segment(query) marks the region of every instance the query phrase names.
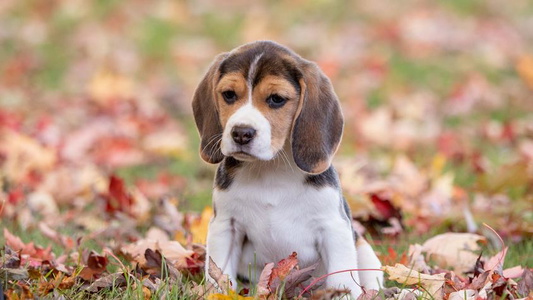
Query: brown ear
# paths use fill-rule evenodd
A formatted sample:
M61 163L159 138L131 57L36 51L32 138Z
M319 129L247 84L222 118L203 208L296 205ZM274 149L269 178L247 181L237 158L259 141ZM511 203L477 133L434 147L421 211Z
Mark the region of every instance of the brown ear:
M200 155L203 160L209 163L219 163L224 157L220 149L220 145L223 129L220 123L216 102L214 87L218 73L218 69L221 63L228 54L222 54L217 57L196 89L192 103L193 112L196 124L200 134L201 139L200 150Z
M318 174L323 172L328 169L331 164L332 158L338 147L342 135L344 122L338 99L329 80L314 63L305 62L303 68L303 79L300 80L301 92L299 114L296 118L293 126L292 135L292 150L294 159L298 167L305 172L313 174Z

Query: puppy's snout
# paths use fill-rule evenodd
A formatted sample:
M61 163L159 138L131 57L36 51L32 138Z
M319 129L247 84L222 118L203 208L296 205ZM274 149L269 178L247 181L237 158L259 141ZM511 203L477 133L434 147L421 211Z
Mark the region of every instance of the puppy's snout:
M231 133L234 142L240 145L244 145L249 143L254 137L256 133L256 130L250 127L240 126L234 126Z

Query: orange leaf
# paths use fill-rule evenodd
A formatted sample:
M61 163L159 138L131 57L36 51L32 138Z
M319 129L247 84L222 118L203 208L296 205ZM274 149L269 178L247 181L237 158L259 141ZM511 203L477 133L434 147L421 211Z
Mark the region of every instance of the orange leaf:
M517 61L516 65L516 69L519 74L523 80L529 87L529 88L533 90L533 56L529 55L525 55L521 57Z
M271 282L276 278L280 278L280 281L283 281L293 268L298 264L297 253L293 252L291 255L284 259L278 262L276 266L272 269L272 273L270 281Z
M210 221L213 214L213 210L210 206L206 206L202 212L200 219L195 221L191 224L190 229L192 235L193 243L205 244L206 242L208 227Z

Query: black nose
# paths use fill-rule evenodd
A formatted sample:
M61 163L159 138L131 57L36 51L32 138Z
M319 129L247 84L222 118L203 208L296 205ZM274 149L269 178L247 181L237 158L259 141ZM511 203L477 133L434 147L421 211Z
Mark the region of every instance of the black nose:
M252 128L248 127L240 126L234 126L231 133L233 139L235 143L242 145L248 144L254 137L256 132L256 130Z

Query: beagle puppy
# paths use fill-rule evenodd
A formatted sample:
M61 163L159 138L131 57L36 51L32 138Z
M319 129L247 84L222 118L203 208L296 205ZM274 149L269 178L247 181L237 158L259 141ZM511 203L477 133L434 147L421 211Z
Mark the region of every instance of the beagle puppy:
M315 63L306 60L287 48L270 41L258 41L238 47L232 51L218 55L195 91L192 105L196 124L201 137L200 155L207 163L219 164L216 174L213 196L214 215L209 225L207 241L207 261L211 258L229 277L235 289L237 275L255 282L266 263L279 261L296 251L301 268L319 263L314 275L318 276L348 269L379 269L381 265L370 245L354 233L351 222L351 213L342 195L338 176L331 162L340 142L343 131L343 117L337 97L329 80ZM326 278L326 288L348 288L354 298L362 293L362 286L368 289L379 289L382 285L382 273L378 271L340 272ZM213 281L209 274L206 269L207 280Z

